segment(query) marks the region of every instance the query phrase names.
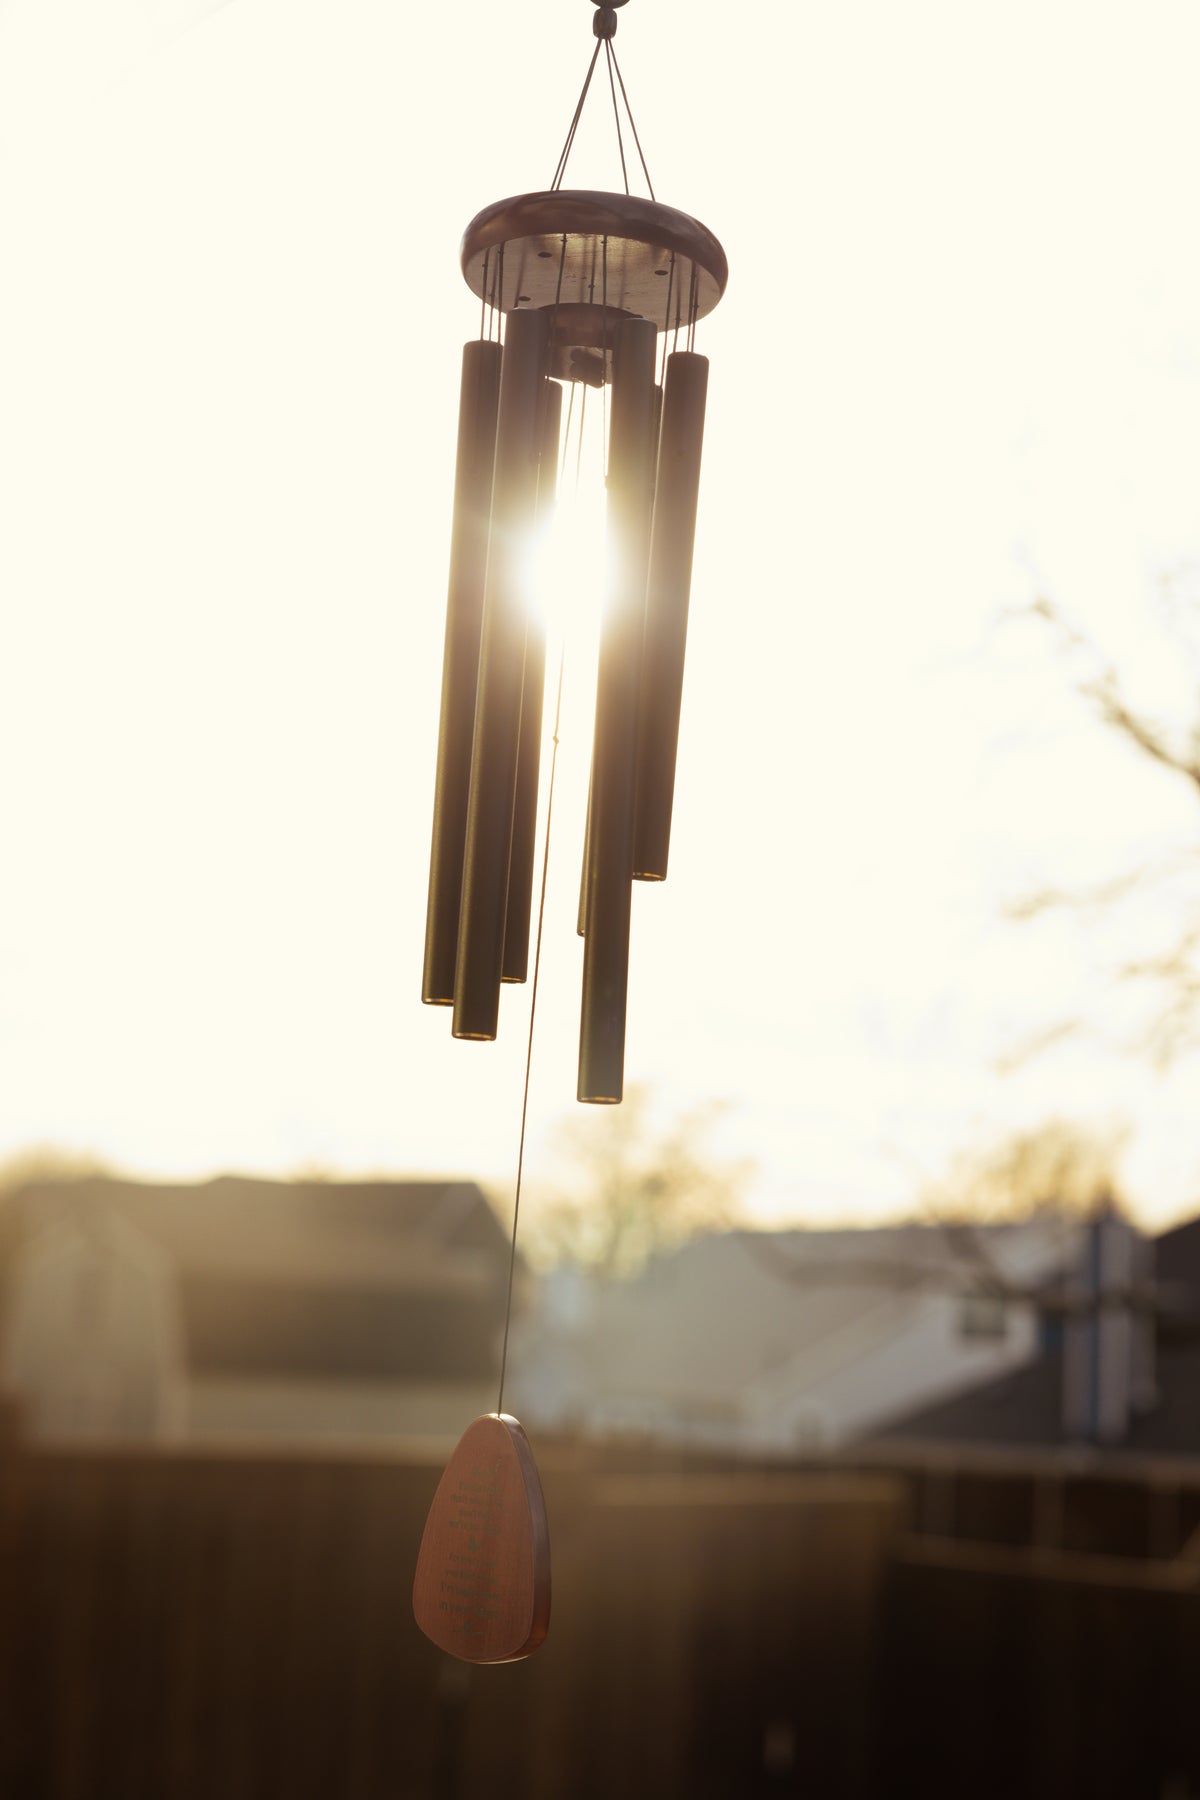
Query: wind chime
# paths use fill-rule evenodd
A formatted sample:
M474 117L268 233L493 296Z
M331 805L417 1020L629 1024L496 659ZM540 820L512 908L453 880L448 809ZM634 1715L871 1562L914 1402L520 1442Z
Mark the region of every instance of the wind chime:
M546 654L544 626L529 603L529 549L556 500L563 389L602 389L607 420L608 575L600 638L591 772L580 898L583 972L577 1099L612 1104L622 1099L632 881L663 881L667 871L708 365L694 349L697 322L718 303L728 278L724 251L705 225L656 201L613 47L619 5L593 0L596 45L550 189L496 202L469 222L461 246L462 275L480 303L480 336L464 347L422 998L451 1008L454 1037L487 1041L497 1036L501 987L528 977ZM418 1625L442 1648L471 1662L515 1661L541 1644L549 1621L549 1548L544 1506L529 1440L502 1404L514 1262L511 1257L498 1407L469 1426L441 1479L427 1522L413 1588ZM601 49L606 54L625 192L563 189L562 179ZM617 83L650 192L648 200L629 193Z

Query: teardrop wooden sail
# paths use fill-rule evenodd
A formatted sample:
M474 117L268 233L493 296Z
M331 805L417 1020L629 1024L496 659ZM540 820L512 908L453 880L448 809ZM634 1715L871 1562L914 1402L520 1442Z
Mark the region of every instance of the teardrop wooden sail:
M511 1662L529 1655L546 1637L550 1612L549 1534L539 1477L527 1437L516 1419L502 1413L477 1417L461 1438L442 1476L427 1519L419 1553L413 1591L414 1616L421 1629L440 1648L464 1660L481 1663Z

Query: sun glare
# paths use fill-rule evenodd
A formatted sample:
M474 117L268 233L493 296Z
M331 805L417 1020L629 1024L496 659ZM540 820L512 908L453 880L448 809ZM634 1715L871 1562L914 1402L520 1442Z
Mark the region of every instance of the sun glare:
M533 545L530 554L530 602L533 615L544 623L548 644L547 727L552 723L553 687L561 655L565 690L572 696L572 706L587 704L585 696L594 691L598 641L606 587L607 555L601 407L595 404L579 424L578 411L564 424L558 498L554 514Z

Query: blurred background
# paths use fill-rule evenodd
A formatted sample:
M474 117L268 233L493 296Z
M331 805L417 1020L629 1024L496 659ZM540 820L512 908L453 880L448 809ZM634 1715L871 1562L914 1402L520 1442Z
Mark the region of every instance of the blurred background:
M412 1564L441 1465L468 1422L496 1404L530 992L508 988L495 1045L458 1044L419 991L461 344L479 327L456 257L462 227L487 202L549 183L592 48L587 4L411 9L252 0L5 0L0 7L0 427L4 886L0 951L0 1792L17 1796L608 1794L1192 1795L1200 1786L1191 1680L1200 1629L1200 814L1200 273L1188 239L1198 135L1191 84L1200 27L1186 4L1099 15L1074 6L793 8L767 18L645 0L622 9L616 47L658 197L710 224L730 254L729 292L696 341L712 363L670 881L635 893L625 1105L573 1107L581 950L574 929L591 726L595 558L551 569L552 641L567 657L506 1401L532 1435L549 1506L556 1588L550 1640L528 1664L476 1671L442 1658L411 1622ZM605 93L585 110L568 182L621 184Z

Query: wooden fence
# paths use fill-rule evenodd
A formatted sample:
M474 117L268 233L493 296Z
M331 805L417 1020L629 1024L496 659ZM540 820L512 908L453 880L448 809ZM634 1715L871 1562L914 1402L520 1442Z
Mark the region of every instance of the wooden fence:
M883 1795L919 1794L925 1800L1064 1800L1173 1800L1200 1794L1200 1583L1197 1569L1177 1561L1137 1562L1122 1556L1011 1548L917 1537L898 1541L891 1559L882 1624L870 1791Z
M416 1632L409 1602L415 1554L438 1466L370 1457L0 1452L0 1798L7 1800L440 1800L479 1794L553 1800L750 1800L771 1795L986 1800L1154 1800L1200 1794L1200 1569L1186 1539L1191 1500L1172 1501L1171 1556L1139 1556L1136 1494L1066 1496L1066 1550L1034 1530L1036 1491L1008 1471L964 1473L956 1491L957 1538L912 1532L931 1495L882 1476L638 1469L639 1452L541 1454L553 1542L554 1598L550 1640L528 1663L476 1670L443 1657ZM989 1522L1001 1541L972 1538Z
M475 1670L440 1656L414 1628L410 1603L412 1567L438 1468L380 1459L12 1452L0 1458L0 1796L14 1800L431 1800L477 1794L637 1800L638 1795L733 1800L768 1794L866 1795L870 1783L869 1705L884 1570L898 1515L896 1490L880 1478L602 1473L564 1457L542 1463L553 1541L554 1595L550 1640L528 1663Z

